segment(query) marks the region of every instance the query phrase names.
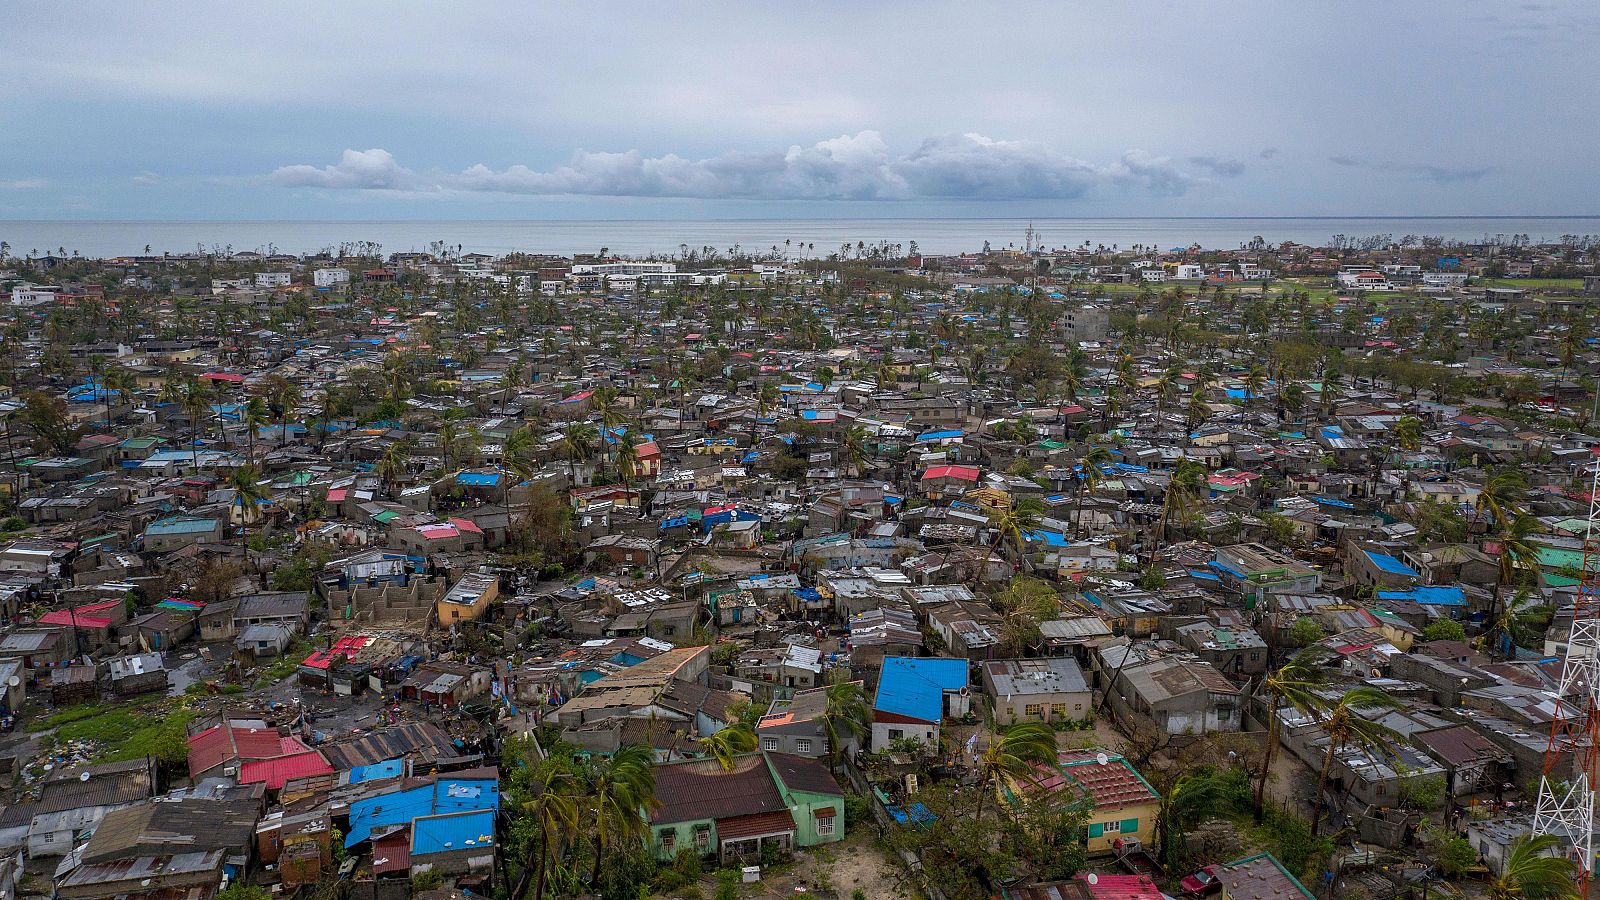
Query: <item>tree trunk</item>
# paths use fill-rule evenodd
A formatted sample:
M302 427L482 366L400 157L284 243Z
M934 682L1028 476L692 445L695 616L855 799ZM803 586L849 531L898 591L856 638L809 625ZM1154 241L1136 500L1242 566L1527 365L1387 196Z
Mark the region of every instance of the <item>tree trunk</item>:
M1254 820L1258 826L1264 821L1265 807L1265 791L1276 749L1279 723L1277 714L1280 708L1280 697L1274 693L1269 709L1268 733L1262 770L1255 793L1254 802Z
M1311 831L1313 837L1319 836L1324 810L1324 795L1334 755L1341 742L1330 741L1320 771L1314 803Z
M540 853L534 900L542 900L543 893L546 885L549 859L549 840L547 836L541 843Z

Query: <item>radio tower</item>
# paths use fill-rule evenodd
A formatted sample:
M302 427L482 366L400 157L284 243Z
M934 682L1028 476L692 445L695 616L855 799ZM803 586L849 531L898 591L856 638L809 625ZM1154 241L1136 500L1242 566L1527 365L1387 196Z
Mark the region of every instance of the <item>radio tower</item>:
M1589 520L1584 538L1580 578L1541 779L1533 825L1534 833L1554 835L1570 843L1583 899L1587 900L1595 867L1594 838L1596 788L1600 785L1600 533L1594 522L1600 515L1600 447L1590 449L1595 472L1591 482ZM1571 760L1569 772L1557 771L1564 756Z

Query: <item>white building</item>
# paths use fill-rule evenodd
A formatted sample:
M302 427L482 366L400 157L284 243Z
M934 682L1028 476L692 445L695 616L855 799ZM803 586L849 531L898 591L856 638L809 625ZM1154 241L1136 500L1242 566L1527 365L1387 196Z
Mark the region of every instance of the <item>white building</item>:
M284 272L263 272L255 274L254 278L256 287L269 288L286 287L291 284L292 277L290 273Z
M12 288L11 295L11 306L36 306L54 303L58 297L61 290L57 287L51 287L26 284Z
M210 282L213 295L219 295L231 291L240 291L248 289L251 283L249 279L214 279Z
M1464 272L1431 272L1422 275L1422 285L1426 288L1451 288L1464 286L1468 280L1468 274Z
M1195 264L1180 264L1176 270L1175 278L1179 280L1196 280L1203 277L1203 270L1202 266Z
M1166 269L1153 267L1140 270L1140 274L1144 282L1151 283L1160 283L1168 281L1168 275Z
M571 275L576 276L586 275L603 277L634 276L676 272L675 263L665 262L616 262L610 263L575 265L571 267Z
M341 268L326 268L316 270L313 274L313 283L316 288L327 288L342 284L347 284L350 280L350 274L348 270Z

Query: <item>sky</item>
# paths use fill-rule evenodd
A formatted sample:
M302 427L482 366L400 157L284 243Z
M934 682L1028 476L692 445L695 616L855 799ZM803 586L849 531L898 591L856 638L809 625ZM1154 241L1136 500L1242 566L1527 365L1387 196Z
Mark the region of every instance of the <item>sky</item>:
M1231 216L1582 215L1600 213L1600 118L1592 115L1591 87L1600 81L1600 6L1586 2L1365 2L893 2L463 2L81 3L14 3L0 29L0 219L565 219L976 216Z

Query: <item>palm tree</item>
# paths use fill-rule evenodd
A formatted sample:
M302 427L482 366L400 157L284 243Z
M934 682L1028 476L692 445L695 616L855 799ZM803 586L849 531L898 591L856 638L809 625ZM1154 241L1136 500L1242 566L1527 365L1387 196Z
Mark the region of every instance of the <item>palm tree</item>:
M597 765L592 771L588 801L594 832L594 856L590 884L597 884L603 855L607 850L630 841L641 841L648 830L646 811L658 805L655 795L655 780L652 751L644 745L631 744L620 747L606 762Z
M1576 863L1567 855L1557 855L1562 848L1560 837L1553 835L1538 835L1530 833L1516 837L1503 864L1501 873L1488 883L1491 900L1574 900L1581 894L1578 885L1579 873Z
M242 525L246 526L258 515L258 505L270 496L260 480L260 473L253 464L247 464L233 470L229 478L228 484L235 491L236 502L240 504L242 511ZM241 527L240 540L244 543L245 527Z
M1179 852L1185 849L1184 842L1177 840L1184 830L1209 815L1228 789L1223 775L1206 766L1179 776L1161 796L1156 821L1155 845L1162 861L1169 869L1181 870Z
M1055 762L1057 749L1055 733L1049 724L1041 722L1017 722L1000 731L998 737L992 739L980 757L977 764L980 780L975 818L981 819L985 797L1003 777L1018 782L1030 776L1036 766L1049 766Z
M1506 529L1522 512L1528 483L1522 473L1509 469L1502 469L1491 475L1480 490L1474 504L1473 524L1477 525L1489 519L1495 527Z
M1265 371L1261 365L1255 364L1250 367L1243 380L1246 388L1246 405L1252 405L1261 397L1266 378Z
M1490 622L1497 623L1502 619L1501 600L1503 592L1519 575L1525 579L1538 572L1538 557L1545 544L1534 537L1542 530L1539 521L1528 514L1518 511L1495 538L1500 546L1497 577L1491 594L1491 606L1488 617Z
M848 671L842 667L833 670L830 683L825 690L826 704L822 719L828 743L830 770L837 773L842 746L850 739L860 740L868 732L871 712L866 700L861 681L848 681Z
M197 378L190 378L181 388L180 403L190 422L191 440L190 445L192 462L195 458L194 446L197 442L202 418L210 412L211 404L210 390L206 383Z
M569 479L576 485L575 465L579 461L587 461L591 456L595 430L593 425L585 422L578 422L570 425L560 441L559 448L562 454L569 461Z
M259 429L270 423L271 417L266 401L259 396L252 396L245 405L241 413L241 419L247 430L248 450L248 460L254 464L255 458L255 446Z
M392 495L397 492L399 483L408 473L412 441L408 438L390 443L384 450L375 467L375 472L389 488Z
M1328 745L1320 770L1316 793L1312 829L1313 837L1320 834L1325 791L1335 753L1347 746L1355 746L1369 754L1380 752L1392 756L1399 736L1395 731L1368 718L1373 712L1403 708L1402 703L1380 689L1368 686L1360 686L1345 691L1336 702L1329 706L1319 724L1328 739Z
M544 787L526 807L539 825L539 877L533 890L533 900L544 900L544 888L551 863L562 854L562 845L569 846L578 836L579 798L582 788L582 782L568 760L558 756L551 756L539 765L539 779Z
M283 446L287 439L287 425L290 415L302 400L301 391L295 383L275 375L269 382L267 399L271 408L277 413L280 427L279 446Z
M1507 660L1515 656L1515 648L1520 645L1519 636L1547 625L1552 614L1551 608L1543 604L1532 602L1530 590L1524 586L1502 605L1497 605L1496 615L1489 621L1489 627L1483 636L1481 645L1491 656L1502 653Z
M1112 464L1113 458L1108 448L1097 445L1089 448L1081 461L1081 472L1078 479L1078 487L1073 520L1075 538L1082 537L1081 515L1085 496L1095 491L1101 484L1104 477L1103 468Z
M983 564L983 572L987 570L1000 546L1008 542L1012 545L1023 565L1027 564L1025 545L1028 536L1041 527L1044 514L1044 504L1036 498L1028 497L1017 501L993 520L993 526L998 533Z
M1254 796L1254 815L1258 824L1264 820L1265 808L1265 791L1272 764L1279 747L1279 711L1285 706L1307 715L1315 715L1327 705L1325 699L1314 691L1325 681L1325 671L1319 666L1328 651L1325 647L1313 646L1301 650L1263 680L1262 688L1270 697L1268 716L1268 736L1261 770Z
M748 723L739 722L730 725L712 734L701 737L699 743L701 750L716 759L724 771L732 771L735 758L741 754L753 751L757 745L757 739L754 731Z
M1159 521L1156 538L1150 557L1153 562L1161 546L1166 541L1173 526L1186 527L1198 517L1198 507L1202 494L1206 489L1206 474L1203 465L1191 460L1184 460L1173 470L1163 501L1162 515Z
M845 464L847 469L857 477L861 474L861 467L866 456L867 429L863 425L853 425L844 433L841 444Z
M513 431L507 438L503 446L502 468L516 477L519 482L528 480L538 467L532 455L537 443L537 438L532 428L528 426L522 426ZM502 502L507 502L511 486L509 478L502 493ZM513 531L516 525L512 522Z
M1419 449L1422 433L1422 425L1419 419L1413 416L1403 416L1395 425L1393 429L1394 436L1401 449L1412 451Z

